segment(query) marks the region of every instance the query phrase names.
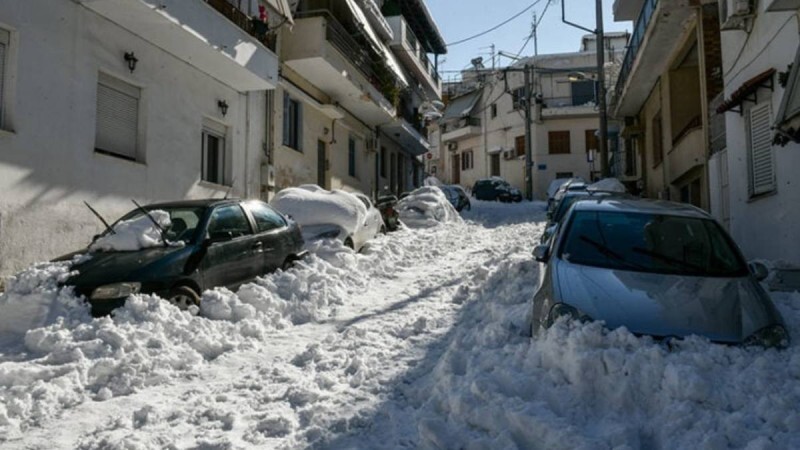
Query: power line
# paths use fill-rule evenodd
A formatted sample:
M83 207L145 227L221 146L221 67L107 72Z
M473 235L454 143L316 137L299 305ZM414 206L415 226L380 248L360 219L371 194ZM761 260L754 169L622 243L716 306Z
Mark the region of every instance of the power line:
M525 13L538 4L542 0L536 0L531 4L527 7L518 13L508 19L493 27L489 29L469 37L450 43L445 44L448 47L458 45L465 42L472 40L487 34L505 25Z

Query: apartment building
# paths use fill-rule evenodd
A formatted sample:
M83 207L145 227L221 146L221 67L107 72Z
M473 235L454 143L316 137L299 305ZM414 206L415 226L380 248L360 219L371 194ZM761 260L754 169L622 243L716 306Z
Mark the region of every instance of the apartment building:
M425 119L419 110L441 100L441 82L436 71L436 57L446 51L443 39L423 0L299 0L294 11L294 26L283 30L281 37L282 72L280 86L275 95L275 113L276 133L269 170L274 183L270 189L276 191L289 186L314 183L329 189L342 189L372 194L388 190L397 193L405 192L420 184L424 171L422 156L430 150Z
M719 10L717 2L688 2L680 0L615 0L613 7L615 21L633 21L633 31L628 48L621 65L610 111L623 125L621 130L622 144L615 167L618 175L633 191L649 197L687 202L706 209L710 209L708 163L712 147L719 144L719 130L712 106L718 102L723 86ZM712 119L715 125L712 133Z
M111 221L133 208L130 198L140 202L230 195L257 196L262 189L260 168L265 142L269 142L265 93L279 85L275 31L292 23L286 0L253 1L199 0L32 0L0 2L0 277L38 260L46 260L83 247L103 227L82 202L88 201Z
M462 81L451 89L452 94L440 124L441 138L438 167L444 180L469 187L478 179L499 175L523 191L525 184L525 140L524 67L529 65L533 82L532 129L532 151L533 197L543 200L550 182L557 178L580 176L588 180L599 174L598 137L599 118L597 96L597 41L595 35L587 35L582 39L579 51L524 58L509 67L495 70L479 68L462 72ZM628 37L626 33L607 34L603 48L606 53L607 75L614 72L623 53Z

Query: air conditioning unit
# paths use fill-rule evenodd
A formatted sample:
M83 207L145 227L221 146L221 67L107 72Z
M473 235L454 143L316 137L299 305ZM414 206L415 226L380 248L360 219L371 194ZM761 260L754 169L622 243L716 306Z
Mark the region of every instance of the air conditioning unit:
M720 30L732 30L743 29L746 24L746 20L754 16L753 0L719 0L719 8Z
M511 149L509 149L503 151L503 159L508 160L514 159L515 157L515 150Z
M447 145L448 150L453 151L459 150L458 149L458 142L454 141L450 141L452 142L448 142Z

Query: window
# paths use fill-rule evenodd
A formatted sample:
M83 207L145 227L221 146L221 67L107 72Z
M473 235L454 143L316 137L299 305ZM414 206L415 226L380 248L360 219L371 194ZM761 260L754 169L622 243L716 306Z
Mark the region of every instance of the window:
M356 140L351 136L348 141L348 174L352 177L356 177Z
M208 233L211 238L231 237L232 238L252 234L250 224L241 207L237 204L233 204L216 208L213 212L208 227Z
M573 178L574 175L573 172L556 172L556 179L564 179Z
M288 93L284 93L283 130L283 145L302 152L302 104L298 101L291 98Z
M490 115L492 119L496 118L497 114L497 107L496 103L492 103L490 107Z
M591 150L598 152L599 150L599 140L597 134L597 130L593 129L589 130L585 130L585 143L586 147L585 149L587 153Z
M774 191L776 188L771 126L771 103L764 103L752 107L749 112L749 149L750 183L749 189L751 195L758 195Z
M595 81L591 80L584 80L584 81L571 82L572 105L577 106L583 105L595 101Z
M286 223L283 217L266 204L260 201L254 201L247 203L247 207L254 218L257 230L259 233L268 231L286 226Z
M5 82L6 76L5 76L7 67L8 49L10 42L10 35L8 31L0 29L0 129L2 129L5 123L4 118L5 112L4 108L5 100Z
M518 157L525 156L526 150L525 140L525 136L523 135L521 136L517 136L515 139L515 155Z
M202 167L201 180L212 183L223 185L225 184L226 159L226 129L223 125L205 121L202 133Z
M474 167L473 152L474 151L470 150L462 153L461 160L461 166L462 171L469 170Z
M652 144L653 154L653 167L657 167L663 160L663 134L661 116L660 111L652 120L652 136L653 140Z
M387 168L387 151L385 147L381 147L380 156L380 176L384 178L386 178L387 174L386 170Z
M570 137L570 131L550 131L548 134L548 138L549 154L569 154L571 150Z
M372 206L371 202L368 197L362 194L356 194L356 197L358 197L364 205L368 211L370 210Z
M523 87L512 90L512 104L514 110L522 109L525 105L524 106L525 88Z
M98 80L96 114L96 130L95 151L134 161L142 159L138 155L139 111L140 89L103 73L99 73Z

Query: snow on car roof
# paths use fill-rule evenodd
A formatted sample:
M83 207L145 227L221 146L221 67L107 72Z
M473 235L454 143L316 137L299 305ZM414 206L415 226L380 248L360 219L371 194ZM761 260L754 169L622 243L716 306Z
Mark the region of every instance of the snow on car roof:
M275 208L285 214L289 215L302 226L321 225L335 225L345 230L351 235L359 225L365 221L367 214L366 205L354 194L339 190L328 191L316 185L304 185L299 187L292 187L281 190L270 203Z

